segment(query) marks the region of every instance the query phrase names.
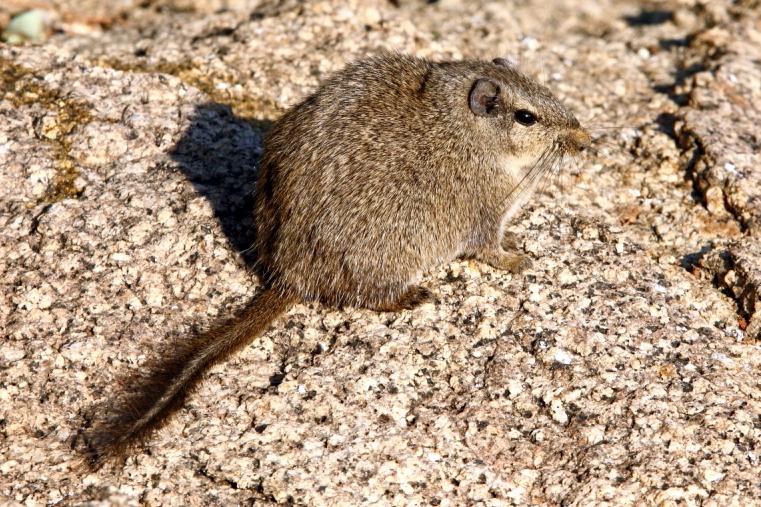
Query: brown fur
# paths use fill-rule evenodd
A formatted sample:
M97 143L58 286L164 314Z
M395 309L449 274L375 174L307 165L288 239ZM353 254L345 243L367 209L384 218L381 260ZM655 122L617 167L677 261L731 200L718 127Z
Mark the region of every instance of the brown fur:
M249 342L294 301L316 300L331 305L355 305L387 312L411 308L431 298L431 292L416 284L425 272L460 255L473 256L501 269L517 271L526 265L526 257L503 248L504 224L550 170L556 169L564 155L579 152L590 140L573 116L545 88L519 73L502 59L492 63L476 61L436 63L402 55L384 54L347 66L279 120L268 136L257 183L257 254L267 290L260 292L238 318L185 342L179 342L152 361L127 391L86 436L88 458L93 465L122 454L151 434L179 406L207 368ZM515 110L531 110L539 121L528 127L516 121Z

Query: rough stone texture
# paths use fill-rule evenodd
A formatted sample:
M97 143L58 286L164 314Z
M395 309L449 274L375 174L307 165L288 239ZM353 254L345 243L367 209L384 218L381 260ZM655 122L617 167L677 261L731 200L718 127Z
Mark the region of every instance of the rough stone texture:
M697 34L687 44L690 65L680 71L685 81L680 87L688 106L681 114L680 139L682 146L693 150L691 175L708 209L717 215L723 212L732 214L744 229L757 236L761 228L761 174L758 170L761 160L761 135L757 126L761 124L761 112L755 105L761 101L761 66L757 58L761 38L757 18L737 24L733 33L723 26L715 27Z
M745 331L747 336L757 340L761 339L761 265L758 261L761 257L761 246L755 238L748 238L729 244L726 248L710 250L706 256L700 260L698 273L712 281L737 302L740 327Z
M760 503L761 392L759 382L761 179L759 156L761 29L758 2L667 0L647 5L624 1L426 2L344 1L196 2L129 3L118 26L85 36L57 35L41 46L0 47L0 399L0 492L10 504L124 504L471 505L558 504L748 505ZM215 368L170 425L122 467L83 473L71 448L77 433L127 370L138 367L157 342L180 337L241 305L258 284L248 271L255 167L268 123L346 61L384 47L439 58L515 56L567 102L596 137L596 153L569 165L556 182L549 182L511 229L535 263L530 271L515 277L474 262L458 261L430 273L427 284L439 294L437 303L397 314L298 305L242 354Z
M37 9L43 12L48 31L47 36L54 30L72 34L87 34L99 31L103 28L112 26L117 23L131 12L139 2L135 0L111 0L107 2L100 0L4 0L0 8L0 30L6 25L11 17L32 9Z

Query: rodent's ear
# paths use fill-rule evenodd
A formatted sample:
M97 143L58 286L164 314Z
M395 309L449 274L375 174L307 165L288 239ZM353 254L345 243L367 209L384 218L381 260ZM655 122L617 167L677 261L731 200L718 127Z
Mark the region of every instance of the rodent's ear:
M469 98L469 105L472 112L477 116L495 116L499 111L500 99L499 101L500 86L490 79L482 78L475 81L472 87Z
M493 63L500 66L509 68L513 69L516 67L515 63L506 58L499 57L494 59L493 58L492 63Z

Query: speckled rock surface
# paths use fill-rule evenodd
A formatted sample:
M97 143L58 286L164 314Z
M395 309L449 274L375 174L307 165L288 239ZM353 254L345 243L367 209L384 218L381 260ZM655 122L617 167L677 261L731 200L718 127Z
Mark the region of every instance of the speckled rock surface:
M761 246L755 238L746 238L739 241L731 242L723 248L710 249L696 266L698 274L707 279L712 281L736 301L738 308L738 321L748 337L756 340L761 339L761 262Z
M196 2L129 3L118 25L85 35L57 34L40 46L0 46L0 493L8 504L230 505L240 503L314 505L751 505L761 503L759 444L761 433L761 273L761 175L758 126L761 115L761 18L757 2L666 0L644 6L630 1L426 2L348 1ZM346 62L384 47L436 58L513 56L565 100L595 136L595 153L572 163L536 197L510 229L535 264L517 277L471 261L458 261L429 273L426 282L438 295L438 302L396 315L299 304L242 353L214 368L175 420L122 467L83 472L72 449L79 431L128 370L138 368L158 342L180 338L241 306L259 284L251 272L251 193L266 126Z

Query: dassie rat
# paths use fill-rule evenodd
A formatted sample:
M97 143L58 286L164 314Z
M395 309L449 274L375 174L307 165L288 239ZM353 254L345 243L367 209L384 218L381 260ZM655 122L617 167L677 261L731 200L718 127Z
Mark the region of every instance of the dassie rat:
M85 435L86 457L95 468L106 459L123 455L161 425L182 403L190 389L198 383L204 371L264 332L272 320L298 301L319 301L329 305L353 305L383 311L407 310L430 298L431 292L417 284L426 271L460 256L475 257L497 268L516 271L526 264L523 255L502 248L505 223L517 212L539 182L567 156L579 153L590 141L574 116L545 88L519 72L505 60L440 62L395 54L383 54L352 64L325 82L318 90L280 118L267 138L256 187L257 253L264 287L236 318L197 336L178 341L148 362Z

